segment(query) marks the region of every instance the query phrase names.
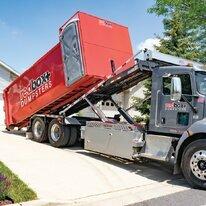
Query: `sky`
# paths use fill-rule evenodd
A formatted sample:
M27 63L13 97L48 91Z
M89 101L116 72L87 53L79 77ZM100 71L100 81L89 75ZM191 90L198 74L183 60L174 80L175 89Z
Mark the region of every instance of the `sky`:
M58 42L58 28L65 22L77 11L82 11L128 26L134 52L141 48L145 46L150 47L153 42L156 43L155 35L161 35L163 31L162 19L154 14L148 14L146 10L154 4L154 0L0 0L0 60L3 61L17 71L21 72L27 69Z

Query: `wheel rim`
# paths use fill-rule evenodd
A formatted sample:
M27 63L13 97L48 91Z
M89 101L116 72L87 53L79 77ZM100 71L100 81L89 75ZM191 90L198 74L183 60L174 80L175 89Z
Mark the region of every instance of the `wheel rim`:
M59 125L57 124L53 124L51 128L51 137L54 142L57 142L59 139L61 134L61 130Z
M192 156L190 162L190 166L191 170L196 177L201 180L206 180L206 150L202 150L195 152Z
M36 121L34 125L34 133L37 139L38 138L39 139L42 135L44 130L43 127L44 126L40 123L42 122Z

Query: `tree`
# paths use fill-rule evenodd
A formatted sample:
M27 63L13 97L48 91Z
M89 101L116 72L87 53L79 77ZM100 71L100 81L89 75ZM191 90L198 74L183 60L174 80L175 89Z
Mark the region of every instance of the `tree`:
M160 38L160 46L156 47L157 50L163 53L169 54L171 55L180 57L196 61L200 61L201 59L201 51L200 51L198 42L196 41L197 37L197 35L196 30L188 30L186 27L187 23L186 23L185 19L182 18L181 13L177 12L172 13L168 19L168 17L163 20L164 28L165 32L163 38Z
M137 116L134 117L136 122L143 122L148 123L149 119L150 107L151 88L152 84L151 78L147 78L149 79L144 80L143 84L144 88L144 92L143 90L144 95L144 99L138 97L134 97L132 98L133 104L134 104L136 109L140 112L142 116L141 117Z
M178 56L185 57L189 59L199 61L206 64L206 0L156 0L155 4L147 10L151 13L156 13L159 17L160 15L164 16L164 26L166 31L165 34L166 38L168 36L167 31L168 27L173 27L172 32L177 31L177 26L181 27L183 28L178 31L182 31L186 34L180 33L179 44L180 42L182 46L179 51L176 51ZM160 41L164 47L164 43L168 44L168 41L164 41L165 38ZM185 36L187 38L181 38L181 35ZM183 52L184 55L179 55ZM168 19L174 20L174 22ZM178 23L176 26L175 22ZM161 46L159 49L162 50Z
M169 15L174 13L175 12L181 12L181 14L182 18L186 21L189 28L192 29L196 29L198 28L206 25L206 0L156 0L156 4L147 10L151 13L154 13L158 15L162 15L166 17Z
M196 38L198 45L198 46L200 53L199 58L202 63L206 63L206 27L205 29L201 28L197 34L197 38Z

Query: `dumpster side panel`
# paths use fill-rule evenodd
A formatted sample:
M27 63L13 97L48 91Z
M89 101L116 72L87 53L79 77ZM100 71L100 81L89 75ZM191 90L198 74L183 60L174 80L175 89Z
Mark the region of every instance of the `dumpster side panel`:
M112 61L116 69L126 62L133 54L128 28L124 26L94 16L79 12L78 16L80 20L80 27L82 39L81 38L85 59L85 63L88 75L95 73L96 75L100 75L106 76L112 73L111 61ZM122 68L119 72L135 64L133 60L129 64Z
M10 118L9 124L15 124L23 120L27 117L33 114L52 101L53 101L66 92L67 88L65 84L62 60L61 56L60 45L58 44L53 48L49 52L30 68L25 72L10 85L5 91L5 96L7 96L6 104L8 104L8 114Z
M132 53L132 49L129 35L127 27L120 25L110 21L106 20L90 15L83 13L80 12L79 15L82 37L84 42L100 46L107 48L109 48L131 54Z

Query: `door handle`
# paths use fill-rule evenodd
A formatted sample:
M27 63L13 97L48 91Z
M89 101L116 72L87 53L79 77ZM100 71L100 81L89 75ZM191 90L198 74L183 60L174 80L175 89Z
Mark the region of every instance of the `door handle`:
M158 125L157 120L158 108L159 96L160 90L158 90L156 96L156 102L155 115L155 126L158 127L159 127L159 123Z

